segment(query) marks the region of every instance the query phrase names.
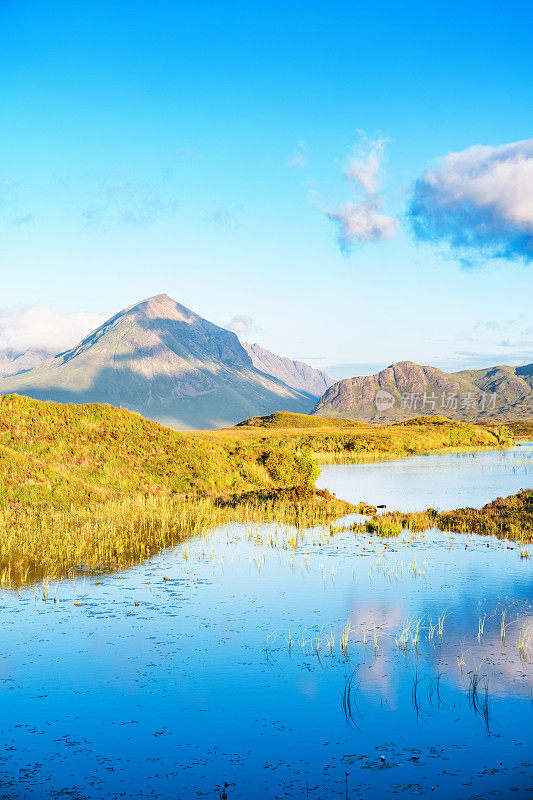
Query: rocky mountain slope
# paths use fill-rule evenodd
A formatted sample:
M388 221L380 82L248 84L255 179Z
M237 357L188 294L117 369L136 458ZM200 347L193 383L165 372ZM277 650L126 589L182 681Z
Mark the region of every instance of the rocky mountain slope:
M221 427L231 425L247 417L277 410L310 411L316 397L291 387L256 368L235 334L204 319L165 295L158 295L121 311L88 336L73 349L56 356L28 372L0 379L0 394L20 394L39 399L67 403L102 402L136 411L148 418L178 429Z
M391 365L374 376L362 376L342 380L332 385L319 400L312 413L321 416L338 416L366 422L395 422L418 416L438 414L455 420L478 421L488 420L523 419L533 417L533 364L520 367L498 366L477 370L467 370L449 374L430 366L420 366L408 360Z
M323 371L317 370L300 361L278 356L256 344L242 343L251 359L254 366L258 369L277 378L293 388L306 392L318 398L333 384L333 380Z
M41 364L55 354L45 348L31 348L26 350L18 351L11 349L0 350L0 378L18 374L29 370Z

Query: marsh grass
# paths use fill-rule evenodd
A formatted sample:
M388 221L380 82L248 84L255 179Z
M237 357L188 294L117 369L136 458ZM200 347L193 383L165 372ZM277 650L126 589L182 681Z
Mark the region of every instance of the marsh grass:
M505 647L506 637L506 630L507 626L506 617L506 612L507 611L503 610L501 615L500 626L500 634L501 642Z
M484 662L481 662L478 666L473 669L470 675L468 694L469 703L475 715L481 717L484 722L487 735L490 733L490 701L488 683L488 679L485 675L485 681L483 686L482 695L480 692L480 683L482 678L481 671Z
M268 422L218 431L178 433L125 410L99 404L63 405L14 396L0 397L0 586L14 588L83 572L93 574L133 566L161 550L218 525L231 522L279 522L299 529L326 524L356 510L354 506L312 488L318 472L317 456L323 452L395 455L406 455L458 446L494 448L512 443L496 431L434 418L410 421L409 425L364 426L282 415ZM383 535L397 535L398 524L396 520ZM375 509L362 504L361 513L375 513ZM296 547L294 533L288 546Z
M530 656L530 651L532 635L532 628L531 624L525 624L518 633L517 643L517 647L520 659L524 662L529 662Z
M421 532L433 526L447 532L472 533L480 535L493 535L500 538L512 539L525 544L533 541L533 490L527 488L505 498L498 498L479 509L463 508L439 513L433 509L422 512L406 512L394 511L372 516L370 520L352 525L352 530L359 532L371 532L384 537L391 536L398 536L404 531ZM520 552L521 558L526 559L530 556L530 552L524 548Z
M138 496L64 511L51 509L13 511L5 508L0 514L0 585L4 588L20 588L26 585L83 573L95 575L136 565L148 559L158 552L220 525L235 522L276 522L284 526L304 528L328 524L332 518L347 513L351 506L326 493L298 492L265 493L258 496L245 495L240 501L233 496L231 502L201 498L186 499L178 497Z

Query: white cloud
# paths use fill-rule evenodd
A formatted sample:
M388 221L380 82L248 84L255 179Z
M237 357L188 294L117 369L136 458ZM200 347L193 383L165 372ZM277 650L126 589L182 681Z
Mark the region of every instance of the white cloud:
M254 321L250 316L242 315L235 315L230 321L223 326L227 329L231 331L240 337L243 336L247 336L254 328Z
M29 306L0 310L0 350L11 350L19 354L31 348L41 349L56 354L72 347L93 330L98 327L107 319L107 315L88 312L61 313L55 310L47 304L37 304Z
M337 223L339 231L338 236L339 244L343 252L347 252L357 243L368 243L392 238L395 234L397 229L397 220L393 218L380 213L380 202L373 196L360 203L347 202L342 205L338 211L325 211L326 216Z
M351 184L357 187L352 200L344 202L337 210L322 209L324 215L337 224L339 245L342 252L347 254L357 245L389 239L395 235L399 224L396 218L388 216L382 213L383 200L379 192L384 153L388 140L383 138L372 140L367 138L363 131L359 131L360 139L348 161L344 175Z
M409 218L416 237L421 240L447 244L467 263L472 263L481 255L533 261L533 138L496 147L478 145L448 155L429 168L415 184L409 207Z
M368 140L362 131L361 133L362 142L354 147L354 154L349 158L347 168L345 172L346 178L353 183L360 184L368 194L376 194L379 188L380 174L384 159L385 149L390 140L383 138L378 138L374 140Z

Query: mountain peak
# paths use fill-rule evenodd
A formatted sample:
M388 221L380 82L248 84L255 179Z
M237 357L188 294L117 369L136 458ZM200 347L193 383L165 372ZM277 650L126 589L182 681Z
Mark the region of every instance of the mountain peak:
M153 296L134 304L120 313L126 315L140 313L151 319L166 319L183 322L191 324L199 321L202 319L189 309L175 301L167 294L164 293Z
M257 369L234 333L203 318L165 294L158 294L123 309L90 334L74 348L23 374L0 380L0 393L18 393L37 398L66 402L103 402L137 411L150 418L179 428L224 426L252 416L277 410L310 411L312 395L293 388L276 377Z

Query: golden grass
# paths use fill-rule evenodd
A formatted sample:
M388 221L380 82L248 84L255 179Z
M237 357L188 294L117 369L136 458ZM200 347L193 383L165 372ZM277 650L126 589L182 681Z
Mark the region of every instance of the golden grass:
M220 525L235 522L271 522L302 528L329 524L332 520L356 510L348 503L338 500L327 492L299 491L288 496L274 491L224 499L138 496L66 511L53 509L16 511L5 509L0 514L0 585L5 588L18 588L35 582L71 576L81 572L92 574L133 566L145 560L161 550Z
M209 432L178 433L125 410L105 405L63 405L14 396L0 397L0 582L5 586L21 586L36 580L65 576L79 569L94 571L129 566L146 558L158 550L216 525L232 521L277 521L302 526L322 524L355 508L313 488L318 472L318 459L341 457L365 458L390 457L461 447L467 448L507 446L511 441L505 431L430 418L389 426L329 423L322 418L318 426L299 418L297 427L287 427L286 414L281 427L244 426Z

